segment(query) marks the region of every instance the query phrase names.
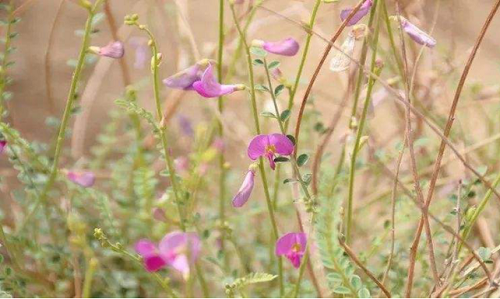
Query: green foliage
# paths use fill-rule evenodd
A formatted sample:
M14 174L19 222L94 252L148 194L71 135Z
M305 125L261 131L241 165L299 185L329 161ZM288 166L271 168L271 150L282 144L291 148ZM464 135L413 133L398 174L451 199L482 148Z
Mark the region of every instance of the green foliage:
M243 292L243 288L249 285L273 281L278 276L265 273L250 273L244 277L238 278L231 283L230 284L226 284L225 289L226 287L226 292L230 297L234 297L234 291Z

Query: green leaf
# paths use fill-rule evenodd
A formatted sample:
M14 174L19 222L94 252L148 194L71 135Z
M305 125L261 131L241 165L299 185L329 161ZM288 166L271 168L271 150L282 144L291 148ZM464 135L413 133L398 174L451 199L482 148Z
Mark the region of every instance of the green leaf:
M299 167L301 167L307 163L309 159L309 155L305 154L301 154L297 159L297 163Z
M279 67L280 63L279 61L274 61L270 63L269 62L268 69L271 69Z
M367 288L363 288L358 291L358 297L363 298L370 298L371 296L371 295L368 289Z
M489 248L481 247L480 247L477 252L477 253L481 258L483 261L488 260L491 256L491 250Z
M263 57L267 56L267 52L261 48L257 47L251 47L250 50L250 52L254 55L261 57Z
M256 86L255 84L255 90L259 91L263 91L270 92L269 88L266 86L261 84L257 84Z
M271 118L276 118L276 115L271 112L267 111L263 111L265 112L261 112L260 115L264 117Z
M233 283L234 287L235 288L239 289L248 285L272 281L273 280L278 277L275 275L264 273L250 273L244 277L236 279Z
M333 291L335 293L340 294L347 295L351 294L351 292L347 287L341 286L336 287Z
M311 181L312 177L312 175L310 174L306 174L302 177L304 178L302 178L306 185L309 185Z
M288 178L284 180L283 183L284 184L292 183L297 181L296 179Z
M289 158L281 156L280 157L276 157L274 160L274 162L278 163L283 162L288 162L289 160Z
M285 88L286 87L282 84L280 85L279 85L276 87L274 92L275 96L278 96Z
M355 275L353 275L350 280L353 287L357 290L359 290L362 286L362 282L359 276Z
M264 62L260 59L255 59L254 61L253 59L253 64L256 65L264 65Z
M296 144L296 142L295 137L292 135L287 135L288 139L290 139L290 142L291 140L294 145Z
M282 122L284 122L290 117L291 113L291 111L289 110L283 110L285 111L281 112L280 118Z

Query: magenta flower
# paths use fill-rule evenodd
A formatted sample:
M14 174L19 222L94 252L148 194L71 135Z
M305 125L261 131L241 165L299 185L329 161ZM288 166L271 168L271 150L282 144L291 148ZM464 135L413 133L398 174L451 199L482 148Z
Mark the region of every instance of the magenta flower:
M354 15L347 24L347 26L352 26L358 23L364 16L368 14L373 4L373 0L366 0L361 6L360 8ZM342 10L340 16L342 21L345 21L350 14L353 10L354 9L344 9L346 10Z
M222 85L218 83L213 73L213 67L210 63L204 72L200 80L193 83L193 88L202 96L206 98L211 98L218 97L232 93L236 91L245 89L245 86L240 84L234 85Z
M290 139L286 135L280 134L271 134L269 135L259 135L253 138L248 147L248 155L250 159L255 160L260 157L266 157L269 161L270 166L274 171L275 167L274 159L276 154L283 155L291 155L294 150L294 145Z
M87 171L82 171L84 172L78 171L68 171L67 174L67 178L71 181L83 187L90 187L94 185L95 181L95 176L93 172Z
M436 40L413 24L406 19L400 16L401 20L401 24L403 29L410 37L413 40L417 43L421 45L424 45L430 48L432 48L437 44Z
M255 171L256 166L252 165L249 169L241 186L237 193L233 198L232 202L233 206L234 207L238 208L243 206L248 200L250 196L254 186Z
M169 266L181 272L186 279L189 275L190 269L189 265L197 259L201 250L201 242L196 233L186 233L178 231L175 231L164 236L157 247L153 242L144 239L137 242L135 246L135 249L138 254L142 256L145 268L150 272L155 272L166 266Z
M122 58L124 55L124 47L123 43L119 41L114 41L116 42L110 42L107 46L100 48L102 47L90 47L89 50L98 55L117 59L118 58Z
M284 256L289 259L292 264L295 268L299 268L301 263L302 258L305 252L307 243L307 237L305 233L288 233L283 236L277 240L276 244L275 253L278 256Z
M167 78L163 80L163 84L168 87L176 89L191 90L193 89L193 83L200 80L203 72L203 68L205 68L209 62L209 61L205 59Z
M259 40L255 40L251 43L255 46L261 47L267 52L279 55L286 56L292 56L296 55L300 47L298 42L292 38L288 38L275 42L271 42Z
M1 155L4 151L7 144L7 141L5 140L0 140L0 153Z

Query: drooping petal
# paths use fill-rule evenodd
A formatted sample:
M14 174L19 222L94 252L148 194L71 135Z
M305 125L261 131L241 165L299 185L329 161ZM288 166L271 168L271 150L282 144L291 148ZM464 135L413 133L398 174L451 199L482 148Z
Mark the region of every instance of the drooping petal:
M267 42L267 41L263 43L263 49L270 53L286 56L292 56L296 55L300 47L299 43L294 39L292 38L287 38L280 41L274 42Z
M259 135L255 137L254 137L249 144L247 152L250 159L255 160L260 157L266 154L266 149L269 144L269 139L268 135Z
M293 143L286 135L282 134L271 134L269 135L268 136L269 140L269 144L274 145L275 151L277 154L282 155L290 155L293 153L294 149L294 145Z
M276 166L276 164L274 160L275 158L275 156L273 152L268 152L266 155L267 158L271 169L274 170L275 170Z
M213 67L211 63L204 72L200 80L193 83L193 89L197 91L200 95L206 98L211 98L218 97L232 93L238 90L244 89L244 86L240 85L222 85L218 82L213 73Z
M347 26L352 26L358 23L364 16L368 14L373 4L373 0L366 0L362 5L360 8L354 15L347 24ZM350 15L353 10L354 9L344 9L343 11L342 9L340 16L342 21L345 21L349 15Z
M279 239L276 244L275 254L278 256L283 256L287 257L295 268L299 268L301 263L302 258L305 252L307 243L307 238L305 233L288 233Z
M95 181L95 176L93 172L87 171L83 172L77 171L68 171L67 176L68 179L77 184L83 187L90 187L94 185Z
M425 32L423 31L415 25L410 22L406 19L400 16L401 20L401 24L404 31L409 35L411 39L418 43L418 44L428 46L426 47L432 48L437 44L436 40Z
M0 140L0 153L1 155L4 151L7 144L7 141L5 140Z
M176 89L190 90L193 89L193 85L196 81L200 80L202 73L202 68L203 66L198 63L191 66L186 69L179 72L163 80L163 84L168 87Z
M167 263L164 259L164 258L159 255L151 255L153 256L148 256L143 258L144 264L145 267L148 272L155 272L159 270L167 265Z
M101 56L118 59L116 58L122 58L124 55L124 46L122 42L118 41L113 41L115 42L111 42L106 46L101 48L97 47L91 47L91 51L92 49L97 54Z
M242 207L248 200L250 196L254 186L255 171L251 169L247 172L247 173L243 182L238 192L234 197L232 201L233 206L236 207Z

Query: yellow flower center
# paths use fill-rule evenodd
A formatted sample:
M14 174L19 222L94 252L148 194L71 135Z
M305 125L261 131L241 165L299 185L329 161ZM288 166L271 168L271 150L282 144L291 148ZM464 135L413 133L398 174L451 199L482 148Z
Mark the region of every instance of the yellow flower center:
M274 145L267 145L266 148L266 152L269 153L269 152L274 153L276 152L276 149Z
M292 252L295 252L296 253L301 251L301 245L299 243L295 243L297 244L294 244L292 248Z

